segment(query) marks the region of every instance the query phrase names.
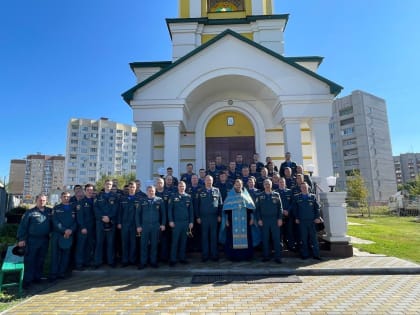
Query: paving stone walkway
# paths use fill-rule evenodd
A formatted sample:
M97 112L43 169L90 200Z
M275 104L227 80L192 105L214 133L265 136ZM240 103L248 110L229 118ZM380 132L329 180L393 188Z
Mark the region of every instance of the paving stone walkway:
M157 270L149 268L139 271L135 267L121 268L105 268L74 273L71 278L63 280L27 299L1 314L61 314L184 314L332 314L419 314L420 306L420 265L400 259L378 255L372 255L356 252L354 257L343 259L327 259L323 261L307 260L303 261L297 258L285 258L283 264L263 263L258 260L241 263L233 263L223 260L217 263L202 263L196 258L190 265L171 267L162 264ZM221 274L239 273L244 274L267 274L267 276L280 273L297 275L302 283L268 283L218 282L210 284L191 284L192 275L204 273ZM365 270L376 271L371 274Z

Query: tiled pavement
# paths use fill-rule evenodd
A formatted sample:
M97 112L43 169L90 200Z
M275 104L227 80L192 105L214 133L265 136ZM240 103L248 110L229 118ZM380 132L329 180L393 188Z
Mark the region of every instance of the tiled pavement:
M327 259L320 262L313 260L303 261L297 258L285 258L283 264L263 263L258 260L244 263L233 263L223 260L217 263L202 263L195 257L190 265L171 267L161 265L159 269L146 269L139 271L133 267L112 269L108 268L79 272L75 272L71 278L63 280L6 311L2 314L171 314L362 314L420 314L420 265L396 258L377 255L366 255L356 251L354 257L343 259ZM210 284L191 284L191 277L195 274L234 274L296 274L302 283L268 283L218 282Z

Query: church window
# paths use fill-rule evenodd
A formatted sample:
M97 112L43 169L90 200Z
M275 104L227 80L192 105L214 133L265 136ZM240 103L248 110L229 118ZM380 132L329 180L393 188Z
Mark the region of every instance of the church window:
M245 9L244 0L227 0L223 1L217 0L208 0L208 12L225 12L244 11Z

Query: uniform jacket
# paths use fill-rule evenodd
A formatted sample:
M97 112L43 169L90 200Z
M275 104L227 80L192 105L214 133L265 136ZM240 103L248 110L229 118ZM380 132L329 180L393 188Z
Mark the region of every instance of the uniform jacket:
M52 209L46 206L43 211L39 210L36 206L26 212L22 217L21 222L18 229L17 236L18 241L27 241L28 238L33 237L48 237L51 231L52 225Z
M221 194L218 188L212 187L209 191L204 187L200 191L198 195L198 203L199 203L197 211L197 218L216 215L216 216L220 216L223 203Z
M168 222L184 222L193 223L194 219L193 201L190 195L185 193L181 195L182 194L176 193L178 194L173 194L169 200L168 205Z
M320 217L320 207L314 194L302 195L304 194L299 194L295 196L292 208L293 214L295 218L301 221L309 220L312 221Z
M257 220L265 221L266 220L270 221L278 219L282 219L282 213L283 211L280 194L274 191L269 194L263 192L257 196L256 201L256 216Z

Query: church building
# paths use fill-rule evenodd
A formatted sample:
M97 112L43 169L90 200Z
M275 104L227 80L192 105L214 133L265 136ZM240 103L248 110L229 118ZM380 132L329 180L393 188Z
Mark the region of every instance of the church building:
M188 162L193 163L195 172L200 168L208 168L208 160L214 160L216 155L221 155L225 164L235 160L236 154L243 154L245 164L251 161L254 152L258 153L262 161L269 155L277 166L283 161L285 152L291 152L293 161L306 166L312 163L315 167L314 175L324 178L333 175L329 128L333 100L341 90L341 86L316 73L323 58L316 56L285 56L283 36L288 20L288 14L273 14L273 0L179 0L179 17L166 19L172 42L172 61L134 62L129 65L137 77L137 84L122 95L133 111L134 121L137 127L137 177L145 181L157 176L158 168L172 166L175 177L184 172Z

